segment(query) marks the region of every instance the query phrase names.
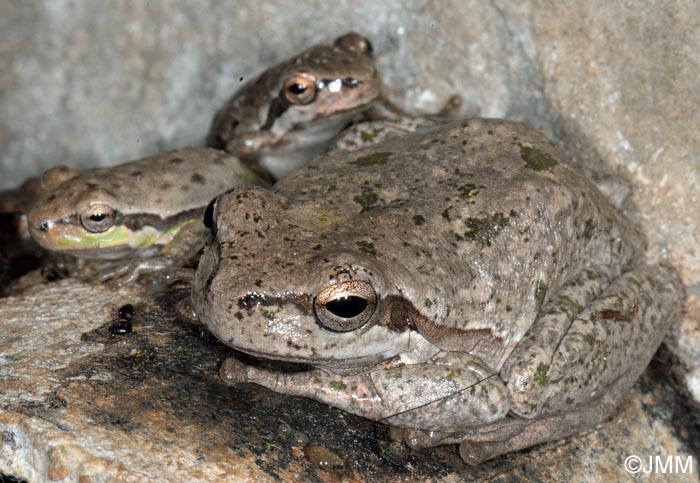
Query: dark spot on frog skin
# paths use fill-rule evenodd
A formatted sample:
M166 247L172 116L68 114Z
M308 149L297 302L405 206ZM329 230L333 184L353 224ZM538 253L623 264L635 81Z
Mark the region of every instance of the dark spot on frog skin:
M359 158L354 161L350 162L349 164L366 167L369 166L381 165L386 164L387 160L394 154L390 152L378 152L380 153L375 153L365 156Z
M444 219L448 221L452 221L451 220L449 213L450 208L446 208L441 214Z
M540 314L539 313L545 298L547 290L547 283L543 281L538 279L535 291L535 301L536 305L535 307L536 313Z
M361 252L369 254L375 256L377 255L375 248L374 243L370 241L360 240L362 241L357 241L356 244Z
M547 153L535 147L525 146L519 143L521 158L526 164L527 168L537 171L543 171L547 170L549 171L559 163Z
M177 157L169 160L169 164L170 163L174 165L177 165L185 162L185 160L181 158Z
M199 173L193 173L190 180L192 183L201 184L201 185L205 184L205 180L204 176Z
M97 184L90 182L88 183L86 183L86 189L89 190L95 190L98 188Z
M508 220L503 214L499 212L490 217L481 218L481 219L469 217L465 223L467 229L464 233L464 239L476 241L482 246L491 246L491 242L492 238L502 231L508 224Z
M362 206L361 213L366 211L376 206L377 202L379 198L372 188L364 185L361 189L361 194L354 196L353 200Z
M476 196L479 191L479 187L472 183L468 183L463 185L458 188L459 194L460 199L470 199Z
M160 189L163 190L167 190L171 188L172 186L172 184L168 182L164 182L166 183L161 184Z
M584 239L587 241L591 240L593 233L594 228L593 221L592 219L587 219L585 223L583 234Z
M55 201L56 197L56 194L52 194L47 198L47 202L51 202Z
M420 226L424 224L426 220L425 219L422 215L418 214L413 216L413 219L416 226Z
M262 287L262 281L261 279L257 279L255 282L255 285L258 287Z
M188 190L190 189L189 185L181 185L180 190L184 192L190 191Z
M628 311L624 312L617 310L611 309L607 309L599 311L594 314L593 318L599 320L612 320L624 322L631 322L635 319L639 312L639 306L635 304Z
M132 177L136 178L140 178L143 174L143 172L139 170L135 171L134 170L131 174Z

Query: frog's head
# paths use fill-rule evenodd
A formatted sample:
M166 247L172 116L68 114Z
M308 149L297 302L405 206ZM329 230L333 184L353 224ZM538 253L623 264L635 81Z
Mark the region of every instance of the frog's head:
M117 258L151 245L154 241L160 237L160 233L152 226L139 226L133 223L133 217L124 217L123 208L115 195L100 187L100 179L80 171L64 166L58 166L45 172L41 181L41 193L28 214L29 229L32 236L41 246L47 249L85 258Z
M337 38L333 45L317 45L305 51L281 65L278 73L273 69L277 78L272 84L275 91L269 106L262 129L275 127L281 129L293 130L300 126L307 131L311 123L321 123L332 118L347 118L357 111L367 107L380 95L381 83L372 58L372 47L369 41L356 33L349 33Z
M321 236L315 221L287 206L284 197L256 187L238 187L214 200L205 214L205 224L211 232L210 240L200 261L193 291L193 299L196 313L213 334L232 347L255 356L329 367L354 367L373 364L407 350L412 330L412 306L405 302L396 288L397 269L390 270L368 251L358 250L354 239L344 244L343 237Z

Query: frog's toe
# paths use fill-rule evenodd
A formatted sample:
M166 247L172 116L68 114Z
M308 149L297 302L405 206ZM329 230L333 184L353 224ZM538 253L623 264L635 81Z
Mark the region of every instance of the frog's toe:
M233 357L228 357L222 364L219 370L219 376L224 383L228 385L235 385L248 382L247 371L247 367L244 363Z

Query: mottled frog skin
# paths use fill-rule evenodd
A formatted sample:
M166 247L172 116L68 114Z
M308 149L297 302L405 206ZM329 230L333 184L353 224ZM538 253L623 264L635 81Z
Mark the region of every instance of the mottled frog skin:
M472 119L421 130L357 150L328 153L278 183L272 192L254 187L239 187L221 196L211 205L204 220L211 233L196 275L193 298L196 313L216 337L232 347L257 357L310 364L315 369L299 373L279 373L229 360L221 370L230 383L254 382L279 392L313 398L368 418L403 428L404 441L416 448L459 442L463 458L472 465L501 454L574 434L601 423L643 370L683 305L676 275L666 267L645 265L643 237L578 170L565 163L559 150L539 131L520 123L502 120Z
M333 45L316 45L269 68L258 77L242 86L216 114L207 139L207 146L228 150L247 163L250 168L273 180L279 179L325 151L333 137L343 129L356 114L369 107L380 96L381 82L372 60L372 46L368 40L356 33L348 33L335 40Z
M207 204L217 195L240 183L262 183L259 179L230 154L211 149L185 148L114 166L81 171L64 166L49 169L42 177L40 194L28 214L28 222L31 235L45 249L82 258L115 259L140 258L160 255L159 261L135 262L140 267L136 272L148 270L147 263L152 265L155 270L160 261L165 265L177 264L196 253L203 243L201 219ZM120 273L134 268L121 261Z

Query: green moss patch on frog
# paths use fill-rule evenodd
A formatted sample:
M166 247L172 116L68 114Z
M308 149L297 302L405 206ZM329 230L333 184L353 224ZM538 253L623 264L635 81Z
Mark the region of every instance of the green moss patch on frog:
M377 136L382 132L378 129L374 129L370 131L362 131L360 135L362 141L368 143L374 141Z
M551 155L535 147L527 146L521 144L517 144L520 148L520 154L522 159L526 164L527 168L537 171L550 171L555 166L559 164Z
M573 299L569 297L564 295L559 297L558 301L558 305L572 317L576 315L581 312L583 308L580 303Z
M364 156L360 157L355 160L350 162L349 164L365 167L370 166L381 165L386 164L387 160L394 154L390 152L379 152Z
M345 221L345 217L339 216L335 213L323 210L319 210L316 214L318 222L324 226L334 225Z
M537 368L534 378L534 383L537 385L545 385L548 381L547 373L549 366L544 363L540 363Z
M329 382L329 387L334 390L337 391L342 391L346 389L346 384L341 381L336 381L334 380Z
M471 217L466 220L465 224L467 229L464 233L464 239L478 242L482 247L487 246L491 246L491 240L508 225L508 219L500 212L489 217L481 218L475 218Z
M367 186L362 186L360 194L354 196L353 199L356 203L360 204L362 208L361 213L366 211L374 207L377 203L379 199L378 195L374 191L371 187Z
M360 240L362 241L357 241L356 244L358 246L359 250L363 252L371 255L376 256L376 250L373 242L364 240Z

